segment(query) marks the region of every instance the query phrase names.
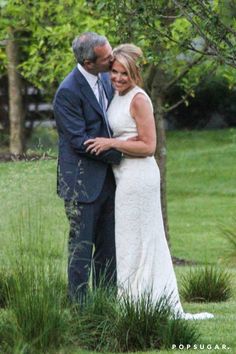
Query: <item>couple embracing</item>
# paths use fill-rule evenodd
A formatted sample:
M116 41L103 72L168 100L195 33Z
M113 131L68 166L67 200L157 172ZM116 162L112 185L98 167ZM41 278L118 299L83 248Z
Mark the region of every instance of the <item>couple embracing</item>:
M54 101L54 111L59 137L58 178L58 192L65 202L65 211L70 224L68 269L69 295L72 300L83 302L87 290L91 267L93 268L93 282L96 287L102 282L109 286L117 286L119 293L126 292L135 299L146 293L151 293L154 303L162 296L168 296L175 316L187 319L201 319L214 317L209 313L191 314L184 313L180 301L174 269L164 231L160 201L160 174L154 156L156 146L155 125L151 100L141 87L141 76L138 63L142 55L141 49L132 44L123 44L113 50L105 37L91 32L87 32L75 38L72 45L77 64L73 71L66 77L57 90Z

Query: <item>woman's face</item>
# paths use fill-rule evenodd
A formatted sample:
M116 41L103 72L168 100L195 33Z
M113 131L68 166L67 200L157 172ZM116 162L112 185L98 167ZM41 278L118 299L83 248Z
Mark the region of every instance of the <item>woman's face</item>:
M130 89L135 86L129 77L125 67L116 60L115 60L113 64L112 63L111 74L110 72L111 79L113 86L118 92L120 94L124 94L130 90Z

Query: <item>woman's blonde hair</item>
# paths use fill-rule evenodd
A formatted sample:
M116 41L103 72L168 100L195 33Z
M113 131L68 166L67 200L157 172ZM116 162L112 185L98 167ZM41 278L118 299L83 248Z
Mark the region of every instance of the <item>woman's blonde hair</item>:
M140 72L139 63L139 59L143 57L143 54L141 49L133 44L127 44L129 43L125 44L122 44L115 48L114 47L113 54L113 62L117 60L120 64L124 66L126 70L129 77L133 83L138 85L142 85L142 78Z

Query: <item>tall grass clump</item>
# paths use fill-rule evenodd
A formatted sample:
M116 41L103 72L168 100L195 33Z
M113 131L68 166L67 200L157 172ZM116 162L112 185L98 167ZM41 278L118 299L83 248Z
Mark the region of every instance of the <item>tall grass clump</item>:
M50 233L44 226L46 216L43 217L41 209L37 206L34 208L23 208L19 214L19 216L12 224L12 236L15 252L10 252L8 257L12 275L11 283L8 289L8 307L12 312L15 317L17 325L21 332L25 343L29 343L31 347L37 350L43 351L50 347L57 347L64 343L68 329L69 316L65 308L66 287L61 266L62 262L57 256L58 252L57 245L51 242Z
M77 326L74 330L74 334L79 346L88 350L94 350L102 352L121 352L136 351L157 350L161 348L170 349L173 343L178 344L183 344L196 343L199 337L195 324L179 319L173 319L172 312L166 299L162 299L154 304L152 298L151 294L146 294L138 299L134 299L129 294L124 294L117 298L114 293L108 292L105 288L95 290L88 299L83 308L77 308L78 313L76 317L78 320Z
M232 260L234 262L236 262L236 219L234 219L232 225L227 227L223 229L223 234L224 238L227 240L228 246L228 250L227 248L228 254L228 258Z
M154 303L152 293L145 293L136 300L127 294L123 295L120 300L119 312L116 327L114 327L114 335L116 335L117 347L118 351L124 352L128 351L132 351L166 349L170 349L173 343L178 344L196 343L199 337L196 327L191 322L191 324L179 319L174 319L171 307L169 305L169 299L164 297Z
M210 266L200 267L202 268L191 269L188 273L182 277L182 285L181 294L184 299L189 302L219 302L228 300L231 296L232 292L231 287L231 275L227 271Z
M0 268L0 309L3 308L5 308L7 305L9 294L9 288L11 288L13 281L14 283L14 278L12 273L8 268L2 267L4 268Z
M74 340L80 347L91 350L103 351L107 346L111 340L110 336L112 329L112 327L116 321L117 313L117 307L116 292L106 287L98 287L92 291L89 291L85 301L82 306L78 305L74 305L71 310L73 319L71 325Z
M1 310L0 313L0 353L10 354L14 353L14 349L15 350L17 345L21 342L22 338L20 331L17 325L16 319L12 311L8 310Z

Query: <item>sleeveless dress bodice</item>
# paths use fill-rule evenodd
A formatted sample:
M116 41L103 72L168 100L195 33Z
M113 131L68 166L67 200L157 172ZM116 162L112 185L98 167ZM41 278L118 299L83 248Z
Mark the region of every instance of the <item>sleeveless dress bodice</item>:
M140 87L136 86L126 94L122 96L116 93L108 109L108 117L110 126L113 132L113 137L118 139L125 140L132 137L137 136L138 132L137 131L137 127L135 121L130 113L130 108L131 102L134 97L137 93L142 93L151 101L147 94Z

